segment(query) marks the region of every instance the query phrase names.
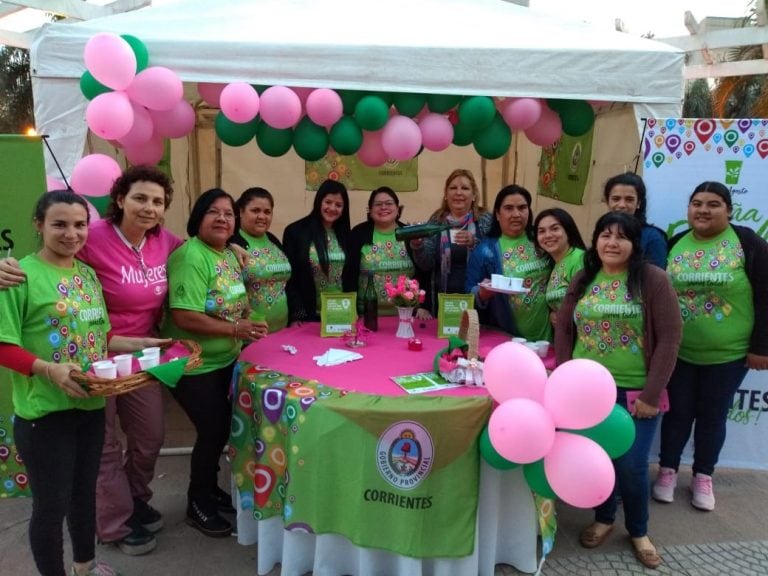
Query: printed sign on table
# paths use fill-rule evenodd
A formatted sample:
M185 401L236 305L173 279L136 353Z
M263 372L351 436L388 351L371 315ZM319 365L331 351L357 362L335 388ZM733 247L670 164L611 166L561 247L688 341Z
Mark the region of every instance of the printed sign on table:
M458 335L463 313L465 310L474 308L474 294L448 294L440 293L438 296L438 338L447 338L453 335Z
M357 296L353 291L349 293L321 293L321 336L340 336L351 329L357 318L356 304Z

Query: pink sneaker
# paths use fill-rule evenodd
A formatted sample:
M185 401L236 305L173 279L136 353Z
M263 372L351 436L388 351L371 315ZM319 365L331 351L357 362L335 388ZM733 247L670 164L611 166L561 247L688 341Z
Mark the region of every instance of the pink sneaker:
M712 480L711 476L703 474L697 474L693 476L691 484L692 497L691 504L696 508L705 511L712 511L715 507L715 498L713 492Z
M652 497L657 501L665 503L672 503L674 499L674 491L677 485L677 473L674 469L665 467L660 467L657 478L652 487Z

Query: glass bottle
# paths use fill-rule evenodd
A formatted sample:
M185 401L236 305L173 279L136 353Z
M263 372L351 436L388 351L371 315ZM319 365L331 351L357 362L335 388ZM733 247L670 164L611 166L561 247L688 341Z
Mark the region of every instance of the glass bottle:
M363 297L363 310L364 326L371 331L377 331L378 327L378 298L376 290L373 271L368 271L367 276L367 282Z

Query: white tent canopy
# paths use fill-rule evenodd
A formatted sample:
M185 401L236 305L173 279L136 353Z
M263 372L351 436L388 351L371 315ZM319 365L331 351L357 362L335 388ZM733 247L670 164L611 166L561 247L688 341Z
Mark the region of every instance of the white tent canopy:
M75 24L51 24L44 27L34 41L31 54L37 128L40 133L48 134L66 172L70 172L82 153L87 129L84 118L87 101L80 94L78 80L85 69L82 56L85 43L98 32L129 33L141 39L149 49L151 65L171 67L185 82L221 82L244 81L256 84L340 88L428 93L582 99L634 103L637 117L678 117L683 93L683 53L663 44L617 32L597 30L585 24L559 21L502 0L322 0L180 0L159 6Z

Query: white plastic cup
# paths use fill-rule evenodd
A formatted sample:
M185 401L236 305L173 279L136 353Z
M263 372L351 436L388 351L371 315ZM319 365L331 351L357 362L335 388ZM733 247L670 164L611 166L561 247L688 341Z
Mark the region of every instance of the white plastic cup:
M120 376L129 376L132 372L132 364L133 356L130 354L123 354L121 355L116 355L113 359L116 365L117 374Z
M538 350L539 348L535 342L525 342L524 345L525 346L534 352L538 354Z
M456 245L457 241L457 235L460 230L459 228L451 228L450 230L449 228L450 242Z
M155 356L143 356L138 358L138 360L141 370L145 370L159 365L159 357Z
M543 358L546 357L549 351L550 344L549 341L539 340L541 341L536 341L538 355Z
M513 337L511 340L512 342L525 345L524 344L528 341L527 340L526 338L518 337Z
M523 284L524 280L523 278L511 277L509 280L509 289L515 291L523 291Z
M144 357L155 357L159 359L160 353L160 347L149 347L144 349L143 348L142 353Z
M117 377L117 368L114 362L107 360L103 361L98 361L93 363L93 369L96 376L100 378L113 379Z

